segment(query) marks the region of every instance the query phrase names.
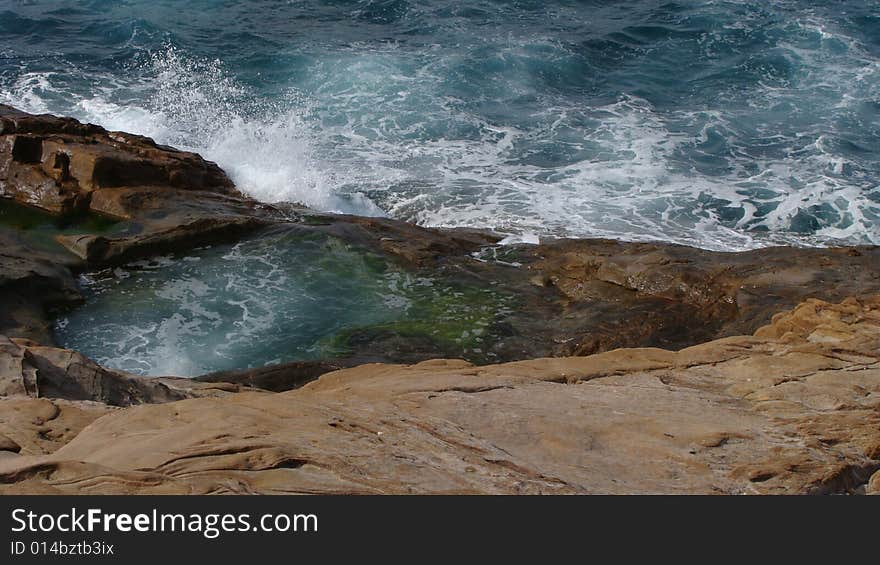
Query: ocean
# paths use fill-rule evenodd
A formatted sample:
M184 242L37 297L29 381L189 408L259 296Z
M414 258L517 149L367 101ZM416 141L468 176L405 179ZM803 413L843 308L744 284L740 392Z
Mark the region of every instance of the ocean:
M33 112L50 112L152 137L159 142L199 152L220 164L244 191L266 202L297 201L320 210L395 217L428 226L467 226L494 229L516 241L551 236L665 241L730 251L773 245L880 244L880 2L852 0L832 2L784 1L416 1L106 0L72 1L2 0L0 4L0 101Z

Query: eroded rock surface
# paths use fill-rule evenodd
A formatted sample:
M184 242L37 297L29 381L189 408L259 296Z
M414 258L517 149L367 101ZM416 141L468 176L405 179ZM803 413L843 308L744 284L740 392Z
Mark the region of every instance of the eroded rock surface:
M668 244L631 243L603 240L563 240L521 250L521 259L534 274L532 283L555 288L563 297L557 346L547 353L555 355L583 355L621 347L652 346L675 349L726 336L749 334L768 322L773 314L794 307L806 299L815 298L837 302L847 297L880 293L880 247L823 248L768 248L736 253L721 253Z
M834 304L811 299L750 336L731 337L674 352L657 349L622 349L586 357L543 359L480 367L460 361L438 360L407 366L373 364L331 373L298 390L279 394L244 393L223 398L204 398L116 411L90 424L68 444L50 455L17 457L0 461L0 478L6 492L41 492L486 493L841 493L877 490L870 477L880 468L880 296Z
M242 195L219 167L195 154L160 145L148 138L121 132L109 132L101 127L51 115L31 115L0 104L0 195L62 217L95 213L126 220L125 228L114 235L85 234L59 236L59 242L91 266L119 263L159 253L183 249L220 240L231 240L281 217Z

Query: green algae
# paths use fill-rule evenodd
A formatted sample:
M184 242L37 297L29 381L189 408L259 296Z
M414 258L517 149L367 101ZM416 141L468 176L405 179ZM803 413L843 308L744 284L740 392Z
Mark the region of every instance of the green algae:
M126 222L93 213L86 213L71 217L59 218L38 209L23 205L6 198L0 198L0 228L12 229L28 244L37 249L53 252L63 251L64 247L55 240L60 235L95 234L112 235L123 231L127 226Z
M371 341L380 342L390 336L412 341L424 347L433 347L437 355L459 357L474 362L489 362L495 357L490 348L497 337L495 328L512 312L514 297L489 288L483 288L459 282L449 282L428 278L418 278L404 287L400 294L409 304L403 317L385 323L354 328L338 333L327 345L327 352L338 356L356 353Z

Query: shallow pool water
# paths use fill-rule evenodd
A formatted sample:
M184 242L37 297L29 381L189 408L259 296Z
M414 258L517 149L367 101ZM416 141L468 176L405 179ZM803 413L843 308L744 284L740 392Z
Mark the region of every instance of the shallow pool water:
M392 331L405 336L422 335L444 347L458 348L464 356L479 355L493 320L507 311L506 299L489 290L457 286L409 273L386 262L383 258L328 236L282 230L236 244L199 249L180 257L167 256L85 276L81 280L87 303L57 320L55 331L59 344L83 352L101 364L139 374L193 376L213 371L261 366L281 362L345 356L348 352L348 339L359 332Z

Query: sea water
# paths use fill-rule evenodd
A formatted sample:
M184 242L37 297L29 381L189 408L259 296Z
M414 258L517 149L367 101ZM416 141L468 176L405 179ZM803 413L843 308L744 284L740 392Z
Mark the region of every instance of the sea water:
M298 201L320 210L391 216L431 226L473 226L531 239L547 235L669 241L722 250L739 250L775 244L826 245L880 241L880 2L852 0L825 4L803 0L597 1L303 0L299 1L37 0L0 3L0 101L31 111L67 114L112 128L150 135L159 141L197 151L220 164L244 190L263 201Z

